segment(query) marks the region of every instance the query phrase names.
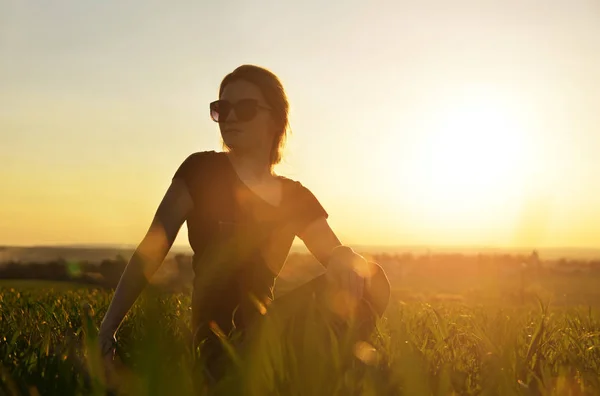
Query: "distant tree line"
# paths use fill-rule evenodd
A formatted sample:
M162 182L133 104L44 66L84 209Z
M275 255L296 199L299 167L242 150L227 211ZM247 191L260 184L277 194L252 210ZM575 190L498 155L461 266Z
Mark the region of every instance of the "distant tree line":
M484 274L515 276L524 274L531 277L543 276L547 274L558 274L565 275L585 273L600 274L600 260L586 260L572 259L544 260L534 251L530 255L484 254L471 255L438 253L414 255L409 253L403 254L384 254L368 255L368 259L379 263L386 270L391 282L410 276L432 276L446 278L477 276ZM76 282L110 288L115 288L129 260L118 254L115 258L102 260L101 262L71 261L60 259L41 263L24 263L12 261L0 265L0 279L31 279ZM179 291L190 289L193 276L191 255L177 254L165 264L171 268L169 275L152 281L169 289ZM316 275L322 269L310 254L291 253L285 265L287 272L298 278L309 278Z

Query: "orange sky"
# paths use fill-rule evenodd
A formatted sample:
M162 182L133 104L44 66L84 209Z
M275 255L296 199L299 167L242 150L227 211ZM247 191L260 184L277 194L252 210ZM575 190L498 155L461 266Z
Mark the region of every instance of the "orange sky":
M280 173L300 181L314 192L329 212L331 224L345 243L389 245L599 246L600 235L600 2L460 1L451 3L431 0L423 2L366 3L358 2L285 4L265 1L250 8L227 2L197 3L178 8L160 3L85 3L70 1L49 5L7 1L0 8L0 142L2 192L0 196L0 244L108 243L131 244L140 241L177 165L191 152L220 148L218 128L208 117L208 103L216 97L220 78L243 62L267 66L282 78L292 104L292 133ZM185 227L176 243L186 244Z

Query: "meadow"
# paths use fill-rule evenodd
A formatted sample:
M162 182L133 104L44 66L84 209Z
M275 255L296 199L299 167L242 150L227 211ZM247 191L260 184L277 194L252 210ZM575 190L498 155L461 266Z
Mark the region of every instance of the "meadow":
M480 274L426 276L416 272L392 280L393 298L374 335L360 344L347 345L318 323L318 312L294 326L302 341L300 346L291 342L273 325L264 327L264 340L277 341L259 343L252 356L242 359L231 351L236 370L220 384L222 394L236 394L240 386L249 395L600 395L600 305L597 298L598 276L587 273L562 274L548 273L527 281L522 272L501 278L495 272L486 277ZM13 280L1 280L0 288L0 395L53 395L106 394L96 343L97 328L110 301L112 290L68 283ZM167 293L151 286L142 295L119 330L119 354L126 367L122 390L128 394L151 395L184 395L192 393L192 350L190 329L189 293Z

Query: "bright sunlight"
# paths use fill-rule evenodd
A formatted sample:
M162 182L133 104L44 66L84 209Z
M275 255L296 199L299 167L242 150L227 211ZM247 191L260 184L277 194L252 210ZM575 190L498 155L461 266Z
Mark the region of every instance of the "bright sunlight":
M525 120L514 107L491 95L478 94L461 99L445 100L449 104L433 115L427 133L419 137L410 166L414 171L416 196L425 217L430 217L442 228L459 226L465 228L484 227L488 228L506 224L519 207L534 150Z

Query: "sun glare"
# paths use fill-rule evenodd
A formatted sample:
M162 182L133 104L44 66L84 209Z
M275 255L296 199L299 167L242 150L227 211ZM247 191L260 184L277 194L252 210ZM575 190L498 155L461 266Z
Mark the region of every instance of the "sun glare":
M483 100L477 97L470 100L460 102L448 107L437 115L426 134L419 139L411 166L415 173L415 187L422 210L438 222L449 224L491 225L489 221L500 220L517 208L526 177L530 148L528 142L526 125L516 112L511 112L509 108L491 100Z

